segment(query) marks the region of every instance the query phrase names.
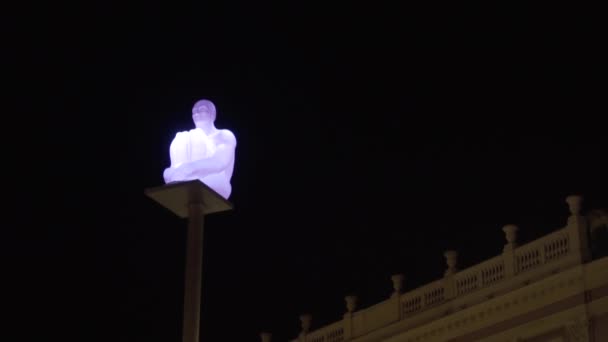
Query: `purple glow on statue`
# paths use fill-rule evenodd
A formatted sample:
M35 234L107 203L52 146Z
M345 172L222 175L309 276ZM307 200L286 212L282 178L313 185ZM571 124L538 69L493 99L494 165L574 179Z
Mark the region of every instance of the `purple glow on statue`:
M203 99L196 102L192 110L192 116L195 126L192 130L177 133L170 146L170 152L171 166L164 171L164 181L168 183L198 179L225 198L228 199L231 193L231 186L230 181L233 173L236 142L236 138L231 131L224 129L217 129L214 124L216 116L216 107L211 101Z

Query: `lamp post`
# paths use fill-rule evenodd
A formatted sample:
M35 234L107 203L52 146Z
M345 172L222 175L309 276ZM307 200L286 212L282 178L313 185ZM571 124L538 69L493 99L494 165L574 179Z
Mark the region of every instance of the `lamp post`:
M199 342L200 326L200 314L202 279L203 241L204 216L212 213L233 210L232 204L208 186L198 180L172 183L162 186L145 190L146 195L174 213L179 217L188 219L186 251L185 283L184 296L182 342Z

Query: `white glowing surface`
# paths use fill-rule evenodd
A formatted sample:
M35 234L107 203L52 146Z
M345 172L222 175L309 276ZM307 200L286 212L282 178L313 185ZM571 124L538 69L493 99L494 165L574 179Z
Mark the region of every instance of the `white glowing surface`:
M195 128L188 131L178 132L172 142L169 149L171 166L164 171L164 179L166 183L170 183L198 179L226 199L230 196L232 189L230 181L233 173L236 143L236 139L233 133L225 129L217 129L214 124L216 113L215 107L211 101L205 100L199 100L192 109Z

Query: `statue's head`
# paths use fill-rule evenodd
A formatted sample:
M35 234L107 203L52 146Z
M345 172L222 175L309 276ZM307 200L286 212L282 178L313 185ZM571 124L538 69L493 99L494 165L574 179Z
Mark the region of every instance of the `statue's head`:
M197 101L194 105L192 109L192 117L194 122L197 127L201 124L212 122L214 122L216 117L216 110L215 106L211 101L204 99Z

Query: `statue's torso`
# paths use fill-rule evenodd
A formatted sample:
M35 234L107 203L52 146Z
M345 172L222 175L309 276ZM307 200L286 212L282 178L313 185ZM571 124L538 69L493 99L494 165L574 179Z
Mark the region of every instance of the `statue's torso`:
M222 140L221 135L223 131L219 130L208 136L201 128L196 128L189 131L185 131L177 133L170 147L171 167L176 168L185 163L212 157L216 152L217 146ZM234 160L231 160L229 165L223 171L208 174L203 176L199 176L192 179L199 179L226 198L228 197L231 191L231 187L230 180L232 176L234 165Z

